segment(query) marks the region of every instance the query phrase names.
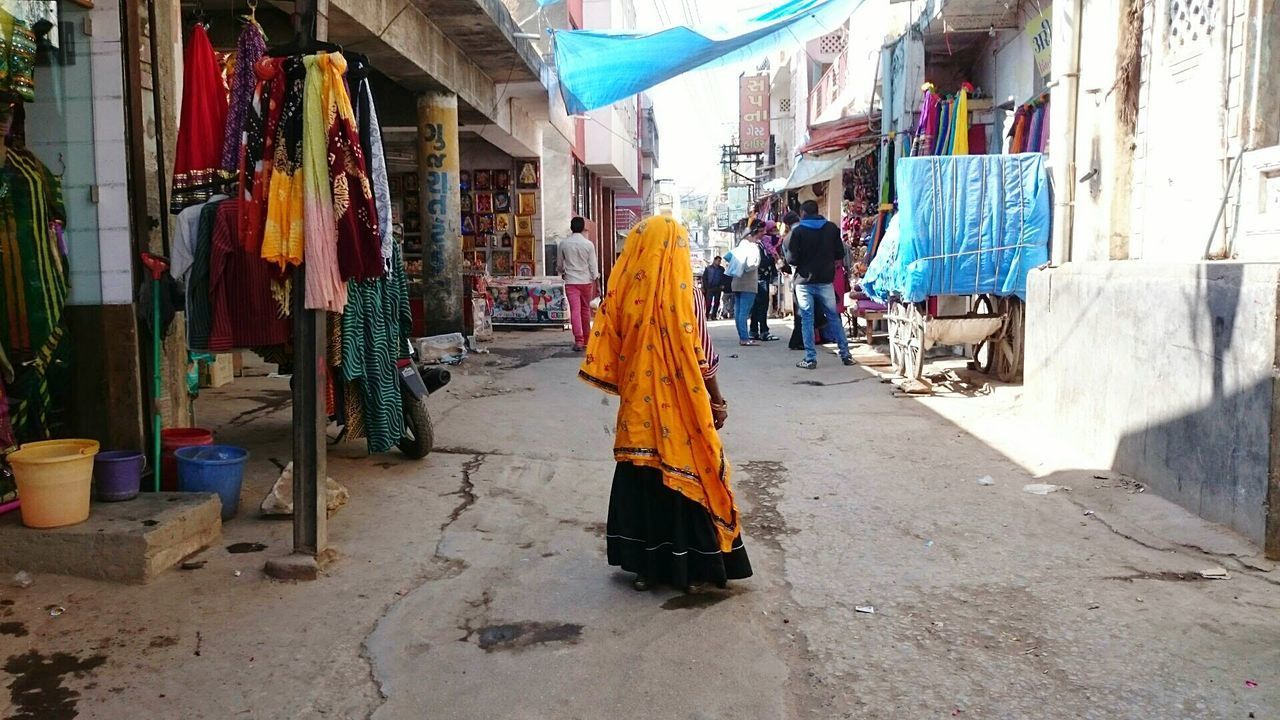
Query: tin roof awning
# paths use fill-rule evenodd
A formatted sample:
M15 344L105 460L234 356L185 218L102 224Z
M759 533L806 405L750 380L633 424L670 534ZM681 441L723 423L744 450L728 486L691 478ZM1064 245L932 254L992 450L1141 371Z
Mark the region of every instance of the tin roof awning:
M871 142L877 139L872 133L872 124L878 125L878 116L857 115L813 126L809 134L809 142L799 149L798 153L803 155L828 153L845 149L857 144Z

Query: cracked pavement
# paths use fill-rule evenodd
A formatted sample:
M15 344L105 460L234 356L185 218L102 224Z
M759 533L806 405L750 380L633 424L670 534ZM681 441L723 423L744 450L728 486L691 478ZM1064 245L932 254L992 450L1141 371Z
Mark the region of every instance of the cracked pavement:
M1280 572L1244 541L1103 470L1076 467L1056 439L1039 436L1016 387L986 387L952 375L933 398L899 398L871 369L842 367L829 356L813 374L798 371L784 343L730 350L731 330L716 327L723 354L721 381L733 409L725 436L756 576L719 594L637 593L605 563L602 536L610 484L613 402L575 379L577 361L558 332L499 334L494 354L472 356L433 403L438 449L424 462L364 456L362 442L332 448L329 473L351 489L351 503L329 521L339 561L315 583L274 583L260 573L264 559L289 551L289 524L258 519L252 511L288 456L288 408L278 406L281 379L250 377L204 395L201 418L225 441L253 450L241 512L198 570L170 572L144 588L41 575L29 589L0 587L0 663L17 658L0 677L0 715L20 717L22 689L44 688L80 718L474 718L522 720L631 718L1275 718L1280 703ZM1049 482L1072 488L1043 497L1021 492L1027 482ZM225 545L263 542L262 553L229 554ZM1225 567L1229 580L1206 580L1200 570Z

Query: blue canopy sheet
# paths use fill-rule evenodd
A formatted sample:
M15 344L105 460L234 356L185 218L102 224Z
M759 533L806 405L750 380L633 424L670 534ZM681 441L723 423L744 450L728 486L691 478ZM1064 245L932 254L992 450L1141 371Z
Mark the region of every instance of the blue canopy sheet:
M654 32L618 30L576 30L555 32L554 54L562 93L568 113L577 114L613 104L696 68L722 66L746 60L753 60L782 44L793 45L841 26L865 0L785 0L775 7L745 20L696 28L678 26Z
M1043 153L1009 155L931 156L898 160L896 168L899 207L864 278L863 286L868 295L882 303L893 297L906 302L921 302L931 296L988 294L1025 298L1027 272L1048 262L1051 213L1050 190Z

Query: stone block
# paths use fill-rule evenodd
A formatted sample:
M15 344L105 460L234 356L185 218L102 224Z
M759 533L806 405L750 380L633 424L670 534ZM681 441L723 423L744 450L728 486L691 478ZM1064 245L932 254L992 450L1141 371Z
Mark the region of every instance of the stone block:
M144 493L134 500L116 503L93 503L88 521L72 526L49 529L34 529L23 526L17 510L0 517L0 572L8 573L25 570L33 574L60 574L127 583L145 583L190 555L214 543L221 535L221 504L216 495L205 493Z

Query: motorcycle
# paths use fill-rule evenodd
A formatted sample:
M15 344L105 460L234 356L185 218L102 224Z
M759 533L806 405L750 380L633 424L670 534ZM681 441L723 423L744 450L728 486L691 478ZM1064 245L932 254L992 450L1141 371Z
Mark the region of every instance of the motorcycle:
M410 357L398 361L405 426L405 435L398 444L400 451L409 458L420 459L429 454L433 448L434 434L427 403L428 396L447 385L452 380L448 369L420 366L416 349L411 341L409 345Z
M451 380L451 373L444 368L421 366L416 348L409 342L409 357L397 361L405 429L404 434L398 444L398 449L406 456L412 459L423 459L433 450L434 433L427 400L429 396L447 385ZM336 438L331 442L335 445L344 441L347 435L347 428L342 425ZM341 424L343 418L337 417L332 419ZM293 383L292 376L289 383L292 389Z

